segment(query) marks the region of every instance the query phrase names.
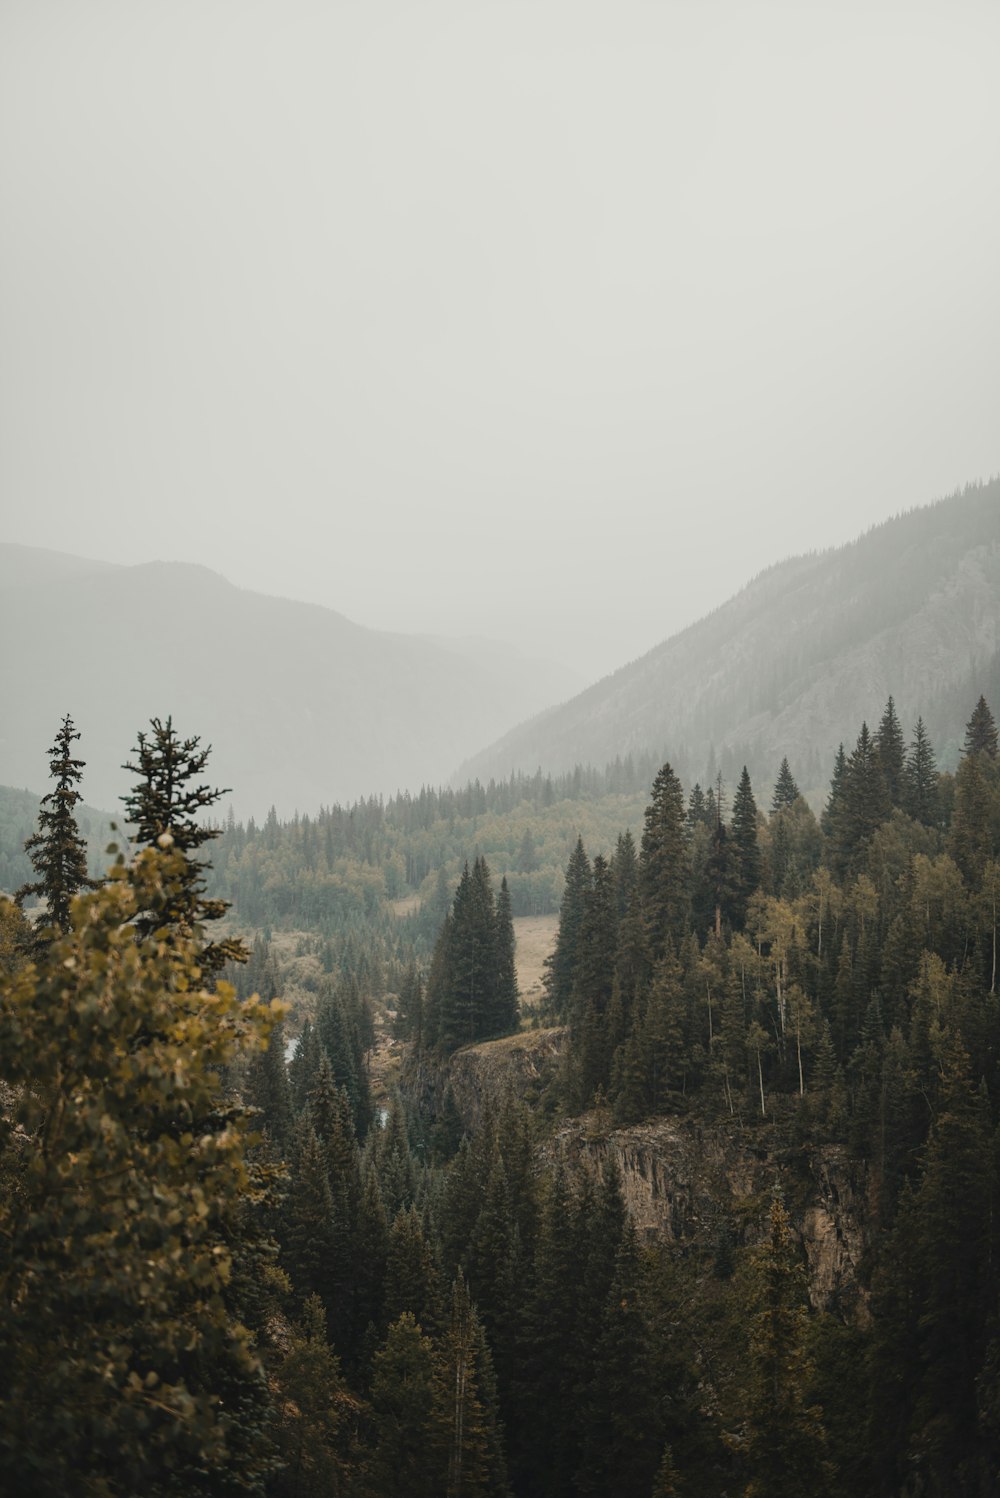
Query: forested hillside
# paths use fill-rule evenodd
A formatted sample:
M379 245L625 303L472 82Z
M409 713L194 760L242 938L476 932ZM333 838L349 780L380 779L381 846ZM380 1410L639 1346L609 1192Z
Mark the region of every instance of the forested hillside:
M509 776L512 769L531 773L539 763L555 773L582 761L601 765L618 755L656 753L689 780L712 781L717 768L733 783L744 763L759 781L787 754L808 797L821 796L830 759L849 724L874 716L891 692L905 724L922 714L944 763L954 768L961 743L955 729L967 701L981 690L1000 700L1000 479L994 480L885 522L846 547L783 561L758 577L724 606L566 703L521 726L462 765L457 779Z
M242 954L205 883L207 855L235 835L203 820L219 796L202 779L207 753L157 720L139 742L128 811L141 852L103 887L30 927L9 902L0 902L0 1055L5 1121L0 1140L0 1338L8 1392L0 1422L0 1471L16 1491L132 1492L515 1498L909 1494L988 1498L1000 1481L1000 1241L998 1237L1000 773L996 719L982 696L952 730L962 747L955 773L942 772L922 720L904 732L892 697L834 758L822 816L814 816L785 757L767 783L684 787L670 763L656 769L638 825L598 852L577 836L566 866L546 993L551 1029L519 1037L508 887L472 846L448 891L431 955L385 966L378 955L381 911L314 931L311 984L291 1017L280 1002L292 965L263 934ZM35 868L59 891L83 876L73 818L81 769L57 743ZM427 801L420 816L432 828L511 799L524 815L545 780ZM374 1104L372 1058L390 1021L405 1059L384 1112ZM272 849L301 849L304 827L272 819ZM385 807L375 807L358 845L385 835ZM328 832L347 846L351 814L339 812ZM283 1035L291 1019L300 1038L289 1061Z

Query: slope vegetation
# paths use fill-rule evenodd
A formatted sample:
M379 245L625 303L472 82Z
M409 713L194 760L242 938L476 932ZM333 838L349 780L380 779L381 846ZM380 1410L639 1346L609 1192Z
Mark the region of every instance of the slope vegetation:
M982 692L997 699L1000 680L1000 479L883 523L849 546L785 561L756 578L727 604L564 704L543 713L463 764L456 778L501 776L541 765L555 774L581 762L602 765L627 754L660 753L690 777L711 776L717 764L731 785L744 761L761 784L772 778L783 753L788 755L803 790L824 787L835 747L863 719L874 721L891 691L907 729L921 711L946 765L954 762L958 747L946 738L962 706Z

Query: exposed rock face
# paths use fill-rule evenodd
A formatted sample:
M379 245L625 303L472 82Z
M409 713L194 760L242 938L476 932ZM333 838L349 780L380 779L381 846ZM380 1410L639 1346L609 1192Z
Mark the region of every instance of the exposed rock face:
M626 1128L612 1128L609 1115L595 1112L565 1122L541 1147L543 1159L559 1159L600 1176L611 1162L618 1168L626 1207L638 1231L648 1239L665 1239L682 1251L723 1255L728 1248L757 1241L766 1233L770 1192L779 1185L807 1258L812 1305L864 1323L868 1319L867 1296L858 1272L869 1242L871 1215L867 1172L838 1145L807 1149L789 1146L772 1125L746 1126L734 1119L710 1123L692 1116L660 1118ZM443 1066L409 1067L406 1088L439 1102L449 1082L461 1117L471 1130L479 1126L485 1107L510 1094L534 1104L556 1078L567 1032L560 1028L527 1032L460 1050Z
M446 1088L450 1085L456 1106L466 1127L474 1131L481 1123L484 1104L498 1104L509 1095L534 1105L555 1079L567 1032L563 1026L548 1029L532 1030L458 1050L444 1063L410 1055L404 1064L400 1085L412 1101L436 1111L440 1109Z
M735 1124L705 1124L691 1118L666 1118L627 1128L604 1130L595 1114L566 1124L545 1149L600 1175L610 1161L618 1167L627 1210L640 1233L698 1251L719 1252L727 1245L756 1241L766 1229L768 1196L776 1184L782 1189L788 1210L805 1248L813 1306L859 1320L867 1320L866 1295L858 1280L858 1268L867 1244L868 1211L864 1170L837 1145L802 1152L773 1147L766 1130L750 1130Z

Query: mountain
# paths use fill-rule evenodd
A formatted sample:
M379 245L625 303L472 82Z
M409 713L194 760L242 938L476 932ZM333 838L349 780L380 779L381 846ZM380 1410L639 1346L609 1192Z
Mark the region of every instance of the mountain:
M731 789L744 762L761 791L771 783L784 754L803 789L818 792L827 784L837 743L855 738L863 719L874 724L891 693L906 731L921 713L945 766L958 756L952 725L965 720L981 691L1000 708L1000 480L995 479L883 523L850 545L781 562L756 578L722 607L565 703L532 719L461 765L454 779L500 777L541 766L555 774L581 762L599 765L639 752L659 752L690 778L711 778L719 768Z
M159 562L123 567L11 544L0 545L0 635L7 644L0 657L0 783L47 790L47 749L67 711L83 734L78 749L87 766L83 788L89 802L114 808L130 779L120 768L151 717L172 715L178 732L214 746L210 769L213 783L233 787L237 814L263 816L273 802L281 814L444 779L456 759L579 684L564 668L522 657L491 642L430 640L368 629L329 609L245 591L201 565Z

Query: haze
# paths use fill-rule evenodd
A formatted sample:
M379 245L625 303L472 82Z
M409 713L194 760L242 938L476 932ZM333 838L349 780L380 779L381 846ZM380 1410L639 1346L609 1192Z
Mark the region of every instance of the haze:
M562 660L592 678L647 649L784 555L846 541L877 520L1000 470L1000 99L995 84L1000 18L996 4L511 3L258 3L6 2L0 15L0 400L4 414L0 466L4 539L120 561L199 560L242 586L331 605L360 623L398 630L492 635Z

